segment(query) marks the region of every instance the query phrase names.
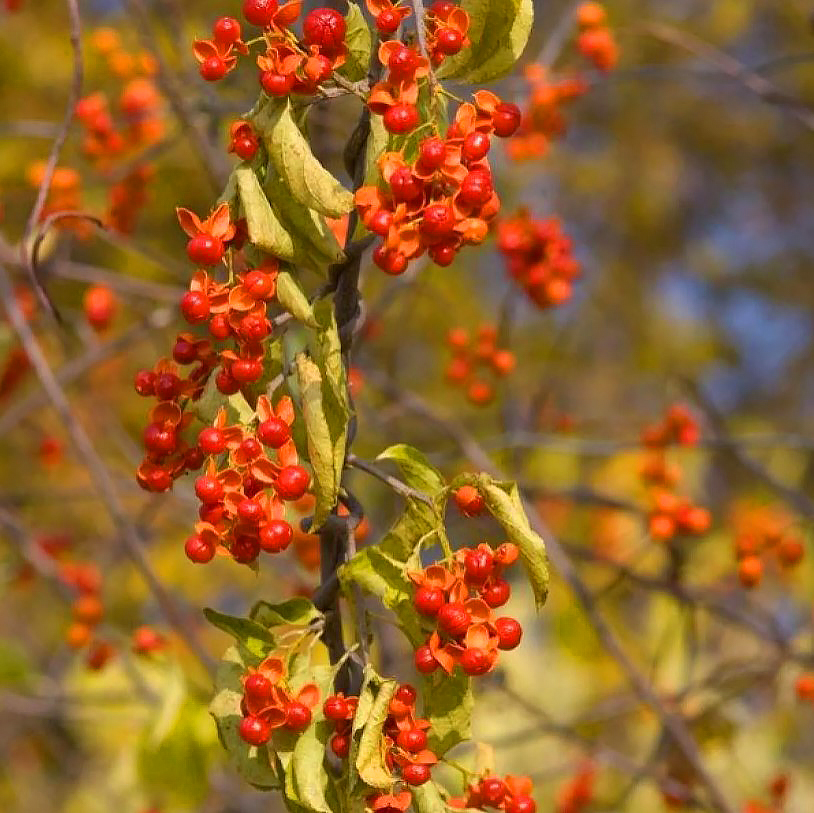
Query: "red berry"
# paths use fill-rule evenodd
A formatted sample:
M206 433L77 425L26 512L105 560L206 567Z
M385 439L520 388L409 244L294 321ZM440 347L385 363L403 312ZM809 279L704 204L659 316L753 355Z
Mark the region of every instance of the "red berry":
M394 275L398 275L404 272L407 267L407 260L404 254L394 249L388 250L383 244L373 251L373 259L375 264L387 273Z
M491 176L488 171L481 169L475 169L466 176L460 186L457 197L463 203L469 206L481 206L488 202L494 193Z
M496 627L499 640L498 646L502 650L510 650L516 648L520 643L522 636L522 627L515 619L507 617L500 617L494 622Z
M184 457L184 465L187 470L192 471L200 469L204 461L204 456L200 449L196 446L187 450Z
M191 262L197 265L210 266L215 266L220 262L223 256L224 248L222 241L208 234L199 234L189 240L187 244L187 255Z
M463 35L456 29L449 27L443 27L437 33L437 48L443 55L453 55L458 53L461 49L463 45Z
M225 370L221 370L216 377L216 384L218 391L225 395L231 395L237 393L240 389L240 383L236 381L229 371Z
M241 534L234 539L231 546L230 551L235 561L242 564L249 564L256 560L260 551L259 542L257 538L246 534Z
M436 670L439 665L434 656L429 646L425 645L418 648L415 653L414 659L414 663L417 671L422 674L430 674Z
M416 608L420 614L430 617L435 617L441 608L445 603L445 596L442 590L434 587L422 586L416 592L413 600Z
M207 476L201 476L196 479L194 487L196 495L202 503L212 505L220 502L225 494L222 484L215 477Z
M504 809L505 813L536 813L536 802L529 796L520 794L506 800Z
M261 527L259 534L260 547L264 551L270 553L276 553L281 552L289 546L293 538L293 529L289 523L281 519L271 519L266 524Z
M152 371L142 370L136 373L134 380L134 386L137 393L145 398L155 394L154 388L156 376Z
M376 18L375 23L377 28L381 33L388 34L394 33L398 28L401 22L401 16L393 9L384 9Z
M268 723L260 717L250 716L242 718L239 728L239 733L242 739L249 744L258 747L267 743L271 735L271 729Z
M446 147L444 141L438 137L433 136L425 139L419 144L419 161L422 168L429 170L433 170L437 169L443 165L446 155Z
M235 140L232 146L236 155L245 161L250 161L256 153L259 145L256 139L251 136L245 136Z
M175 361L180 364L184 365L191 364L197 360L198 354L198 350L193 342L179 336L174 344L172 354Z
M253 460L259 458L262 454L263 450L259 442L253 437L246 437L241 443L239 448L241 453L249 460Z
M215 504L202 504L199 509L199 517L203 522L207 522L214 525L222 521L225 515L225 508L222 503L217 503Z
M209 332L214 338L222 341L228 339L232 334L232 330L228 318L225 314L216 314L211 319L208 326Z
M477 676L482 675L489 671L491 664L491 660L485 650L480 648L467 648L461 656L460 663L463 670L468 676Z
M214 428L206 428L201 431L198 437L198 444L202 451L207 455L217 455L222 453L226 448L226 441L224 436L220 429Z
M375 234L383 237L387 235L393 219L392 213L386 210L382 209L374 214L370 219L367 225L368 229Z
M427 743L427 736L424 730L416 728L414 729L408 729L400 731L396 740L398 747L411 753L417 753L425 748Z
M423 193L423 185L413 175L409 167L401 167L393 172L389 181L394 200L397 202L404 202L408 203L416 201Z
M430 768L428 765L420 764L407 764L402 768L401 775L403 781L409 785L417 786L423 784L429 780L431 775Z
M276 449L281 447L290 440L291 432L289 425L279 417L273 416L260 423L257 432L257 437L263 444Z
M351 740L349 736L345 734L335 733L330 740L330 746L334 754L340 759L344 759L349 755Z
M310 476L305 468L299 465L285 466L280 472L275 483L275 489L279 497L284 500L296 500L303 496L307 490L310 482Z
M485 777L480 784L480 795L484 801L491 807L499 808L507 793L507 787L504 781L496 777Z
M463 157L468 161L476 161L482 159L489 152L490 146L490 140L488 135L484 133L476 131L469 134L464 140L462 147Z
M153 423L148 425L143 432L143 441L145 448L154 453L161 455L165 455L174 451L177 445L177 437L174 429L160 424Z
M296 78L294 74L278 74L271 71L263 71L260 76L260 82L263 89L269 96L278 97L287 96L292 90L294 86Z
M277 0L244 0L243 5L243 14L247 21L254 25L261 27L265 27L271 24L273 16L277 10L278 6Z
M208 319L210 311L210 303L208 297L202 291L189 291L183 297L181 301L181 310L184 317L189 324L197 324L202 323Z
M249 524L258 524L262 519L264 514L262 506L257 502L251 499L244 499L239 502L237 508L237 512L240 519Z
M338 11L328 8L317 8L308 13L303 21L303 40L308 45L317 45L330 51L338 49L343 44L346 31L346 22L344 18Z
M244 690L246 697L251 699L259 703L267 703L271 698L273 691L273 686L270 680L260 673L256 673L248 676L244 682Z
M253 359L238 359L230 366L230 373L233 379L240 384L252 383L257 381L263 376L263 365L261 360Z
M258 315L250 315L244 316L239 325L238 331L241 337L250 342L258 342L263 340L270 332L270 326L267 319Z
M481 596L488 606L495 608L502 606L509 600L511 593L510 585L504 580L500 579L496 579L482 590Z
M185 547L185 554L193 563L203 564L211 561L215 554L215 547L198 535L193 535L186 540Z
M465 576L465 580L468 585L478 586L484 584L488 579L492 572L494 565L493 555L489 552L480 549L467 552L464 559Z
M492 115L492 122L495 134L500 137L508 137L514 134L520 126L522 115L519 107L511 103L504 102L497 105Z
M383 123L388 132L396 134L403 134L413 131L418 124L419 120L419 114L417 109L414 105L405 103L398 103L388 108L383 117Z
M483 498L474 486L464 485L455 491L454 498L456 505L463 515L469 517L478 516L483 512L485 505Z
M241 39L241 27L239 21L233 17L225 16L217 19L213 26L213 39L218 43L227 46L235 43Z
M302 731L310 724L312 716L309 708L300 702L295 701L287 708L285 727L294 731Z
M275 280L273 276L262 271L258 270L252 270L246 274L243 280L243 285L255 299L266 299L271 296L275 288Z
M176 374L167 372L168 373L162 373L155 378L154 385L154 390L155 396L161 400L172 400L179 394L181 386L181 380Z
M392 78L397 80L411 78L418 66L419 62L419 57L416 51L406 45L402 45L398 48L395 48L390 54L387 65Z
M454 260L457 253L457 248L455 244L442 242L430 248L429 253L433 261L438 265L442 267L448 267Z
M455 3L448 0L437 0L428 8L429 12L440 19L446 19L452 11L457 7Z
M327 698L323 706L323 713L327 719L337 722L346 720L349 713L349 706L345 698L334 695Z
M199 73L202 78L207 81L218 81L226 75L227 71L227 64L219 57L214 55L205 59L199 66Z
M451 602L440 608L437 617L439 629L451 638L459 638L465 634L470 625L471 621L469 613L463 603L457 602Z
M158 493L166 491L170 489L173 481L171 475L165 469L156 469L151 471L147 478L147 490Z
M428 238L434 240L439 240L450 235L454 231L455 223L455 217L451 208L446 204L439 203L428 206L424 211L420 227L421 234Z
M418 694L415 688L409 684L401 684L394 694L393 699L407 707L412 707L417 700Z

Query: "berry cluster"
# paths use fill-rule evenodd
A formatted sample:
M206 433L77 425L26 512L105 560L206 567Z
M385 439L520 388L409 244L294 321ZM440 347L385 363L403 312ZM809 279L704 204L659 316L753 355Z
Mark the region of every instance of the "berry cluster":
M696 505L687 497L677 495L665 489L654 489L651 493L652 504L648 520L648 528L650 535L655 539L667 541L680 534L693 535L700 535L707 532L711 524L711 518L708 509Z
M378 162L383 185L361 187L356 193L356 203L360 218L367 229L384 239L373 253L374 262L383 270L394 275L403 273L411 260L427 251L434 262L442 266L449 266L462 246L481 244L486 237L489 223L499 211L500 203L494 190L487 155L490 148L490 134L508 138L520 123L520 110L513 105L501 102L498 97L488 91L478 91L474 96L475 103L462 103L444 139L438 133L419 141L417 157L411 164L402 152L385 152ZM369 105L374 112L385 112L385 126L393 110L406 110L409 106L387 102L393 96L383 89L378 95L375 87L371 92ZM418 121L418 113L407 112L411 125L400 132L411 130ZM393 50L407 48L399 43L384 43L381 47L392 46Z
M82 201L82 181L79 173L74 168L57 166L53 173L40 220L44 220L55 213L81 210L83 206ZM92 225L84 218L63 217L54 222L54 228L72 233L81 238L88 238L92 232ZM26 179L30 186L36 189L40 187L45 179L46 163L39 161L32 164L27 168Z
M471 44L467 35L470 25L470 18L467 12L448 0L438 0L430 6L425 15L425 22L427 38L427 46L431 63L435 66L439 66L447 56L453 56Z
M267 743L276 729L284 728L293 732L302 732L311 724L313 710L320 702L320 690L315 684L305 684L295 692L288 684L284 662L280 657L268 656L255 668L251 668L243 678L243 695L241 706L243 716L238 729L242 739L250 745L259 747Z
M152 627L147 625L142 625L134 630L132 635L131 646L132 651L138 655L149 655L167 648L167 642L166 638Z
M613 35L607 23L607 12L602 4L594 2L584 2L577 10L576 16L579 29L577 40L577 47L581 54L595 66L600 72L607 73L613 69L618 61L619 51Z
M463 796L451 797L448 802L450 807L458 809L498 809L510 813L536 813L536 804L531 794L533 787L531 779L526 777L508 775L503 778L487 775L468 785Z
M368 10L373 16L376 27L380 34L385 35L389 35L395 33L403 21L412 14L410 7L398 2L394 4L391 0L366 0L366 6Z
M392 774L397 772L404 783L415 786L423 784L431 778L431 766L437 762L435 754L427 748L429 721L416 717L417 692L412 686L406 684L399 686L389 704L388 714L382 729L382 750L386 767ZM323 707L324 716L334 724L335 732L330 741L331 750L338 757L345 760L350 750L351 726L358 702L358 697L345 697L342 693L328 697Z
M562 233L562 222L556 217L536 219L525 209L520 209L517 213L500 221L497 230L497 245L503 256L508 273L523 289L531 301L541 308L563 304L571 298L573 281L580 275L580 265L573 255L573 244L571 239Z
M565 784L558 789L556 800L556 813L581 813L590 805L594 798L596 774L596 765L587 759L579 768L576 774Z
M515 619L508 617L494 618L493 610L504 605L510 599L511 587L502 577L504 570L516 561L519 551L515 545L505 542L494 552L488 544L482 543L475 549L463 548L457 551L449 564L434 564L421 571L407 574L416 586L413 601L420 616L434 621L435 627L424 644L415 652L415 666L421 674L430 674L440 666L447 674L452 674L457 663L468 676L484 675L496 665L499 650L510 650L519 645L523 629Z
M782 510L771 506L754 506L739 512L732 518L735 529L734 547L738 564L738 577L741 584L749 588L758 586L762 580L765 560L773 555L781 569L791 569L803 560L805 553L804 544L793 528L793 520Z
M516 365L515 355L509 350L497 347L498 331L493 326L485 325L479 328L473 341L464 328L453 328L448 332L447 341L453 356L446 369L446 378L451 384L463 388L469 401L476 405L485 405L492 401L495 393L494 378L504 378L513 371Z
M664 417L659 423L646 427L641 434L641 441L644 446L650 449L661 450L671 445L692 446L696 445L700 438L700 428L697 421L688 408L682 404L673 404L667 411Z
M263 37L257 39L265 44L265 52L257 57L260 86L270 97L284 97L290 94L315 95L320 84L331 78L334 72L346 62L347 48L344 41L347 27L345 19L338 11L328 8L318 8L309 12L303 20L301 39L291 29L302 9L301 0L294 0L279 5L276 0L244 0L243 15L249 23L263 29ZM249 46L243 41L240 22L232 17L223 17L214 22L211 39L194 41L193 52L198 62L201 76L208 81L220 81L236 67L239 57L249 55Z

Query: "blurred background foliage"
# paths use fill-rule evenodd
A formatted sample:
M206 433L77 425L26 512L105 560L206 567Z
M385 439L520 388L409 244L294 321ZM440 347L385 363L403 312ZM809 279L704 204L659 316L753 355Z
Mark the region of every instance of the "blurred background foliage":
M392 393L415 393L444 419L474 435L501 465L541 494L544 516L581 562L580 568L634 660L690 720L713 773L737 804L766 797L766 786L780 772L792 777L787 813L807 813L814 802L812 708L795 700L793 683L801 668L752 631L630 579L590 555L598 553L657 580L665 569L666 549L649 538L641 514L569 499L579 488L645 505L638 477L640 430L675 400L700 398L699 413L716 411L762 469L804 495L814 485L812 339L814 47L809 3L799 0L611 0L607 5L622 59L610 76L591 75L566 43L553 72L590 76L590 91L567 108L568 130L541 158L520 164L496 160L497 186L507 212L525 204L537 216L559 215L584 271L570 303L544 312L518 294L493 243L465 253L447 270L429 266L395 281L370 266L363 275L367 325L357 354L359 430L356 452L367 459L397 440L420 446L450 476L471 466L444 429ZM207 713L210 679L165 626L158 607L116 542L112 523L31 375L0 400L0 507L3 531L0 636L0 809L12 811L245 811L273 808L279 801L244 787L229 770ZM67 323L58 330L40 313L34 323L80 419L91 431L162 580L191 612L204 605L239 614L259 598L282 598L316 585L308 554L279 557L257 575L226 560L198 570L181 553L196 508L189 481L166 496L145 495L133 481L145 404L131 389L132 374L166 353L182 323L173 306L189 275L174 206L207 212L215 195L199 156L168 107L164 134L149 153L155 173L133 234L119 237L52 235L46 244L48 287ZM528 590L518 584L508 609L527 630L524 644L479 691L475 738L495 746L497 770L534 776L539 810L553 810L558 789L590 755L599 767L596 809L649 813L664 806L659 787L670 761L659 748L659 721L639 704L556 573L548 607L535 619ZM4 242L14 246L34 200L29 167L47 156L72 76L66 12L59 0L25 0L19 13L0 13L0 197ZM809 558L790 575L775 571L750 595L737 585L732 516L736 505L773 504L779 496L713 441L675 455L685 472L681 490L713 512L713 530L683 547L685 583L752 619L772 618L795 651L811 652L812 571ZM113 26L130 53L158 48L194 118L225 148L229 123L254 102L252 68L242 68L216 92L197 77L189 45L220 14L238 12L237 3L146 1L150 28L135 21L125 3L84 1L85 90L117 92L123 82L91 44L94 28ZM101 632L119 654L95 672L64 643L71 607L58 583L32 571L21 554L55 533L65 538L64 560L95 562L102 569L105 616ZM519 362L489 407L475 407L445 381L448 329L501 323ZM310 124L319 153L338 174L355 101L317 104ZM76 126L59 163L81 172L83 210L101 212L107 184L82 155ZM120 306L109 331L99 336L81 318L87 284L100 282L115 290ZM376 538L398 512L399 499L357 472L353 478ZM537 23L524 62L534 62L572 3L538 2ZM377 653L388 670L409 679L410 655L381 623ZM132 630L146 623L168 636L167 648L149 657L131 654ZM460 544L495 536L495 527L452 515L449 533ZM495 91L522 106L528 88L520 70ZM655 22L688 37L689 49L653 34ZM778 92L767 99L747 87L753 74L769 80ZM224 650L226 637L199 623L211 654ZM722 51L751 73L732 76L715 59ZM808 542L810 517L789 510L789 520ZM11 334L4 328L2 353L13 353ZM474 749L461 747L459 760L472 765Z

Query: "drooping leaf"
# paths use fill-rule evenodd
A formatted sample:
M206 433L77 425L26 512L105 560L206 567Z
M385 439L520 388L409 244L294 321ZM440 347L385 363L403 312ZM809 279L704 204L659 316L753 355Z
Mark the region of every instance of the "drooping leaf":
M303 597L297 597L275 604L264 601L257 602L250 611L250 619L265 628L269 628L279 625L306 626L320 618L321 614L316 608L311 601Z
M460 669L450 676L438 670L434 674L425 678L422 695L424 700L424 716L433 724L430 733L430 748L440 756L459 743L471 737L471 717L474 704L474 700L471 689L471 680Z
M254 120L254 125L266 144L272 162L279 176L294 199L321 214L332 217L339 217L353 210L353 194L342 186L320 163L314 155L306 139L292 116L290 101L283 104L268 104L260 110Z
M276 285L276 296L278 301L283 308L294 316L297 320L310 327L318 327L312 308L307 298L291 274L286 271L280 271L277 276Z
M230 759L239 775L251 785L264 790L277 789L281 787L281 781L269 757L268 747L257 748L249 745L239 736L239 726L242 719L241 704L243 688L241 679L247 670L247 666L236 647L231 647L224 655L216 674L216 694L210 705L210 712L216 723L220 739Z
M237 617L224 614L209 608L204 608L203 613L209 623L234 637L238 644L252 655L261 660L274 646L274 637L265 625L250 618Z
M491 56L487 56L482 64L473 63L465 78L471 83L481 83L497 79L509 73L525 50L534 23L534 11L533 0L520 0L516 15L513 20L509 29L502 33Z
M250 240L255 246L281 259L291 261L295 259L296 253L293 240L274 212L256 174L250 166L240 166L235 171L239 196L246 221Z
M389 789L393 783L393 779L384 762L381 744L383 727L388 714L389 705L397 687L396 680L380 680L376 686L371 680L366 689L374 696L365 720L354 764L360 779L369 786L385 790ZM362 716L357 711L357 718Z
M377 456L376 461L392 461L398 465L408 485L418 490L426 492L430 497L434 497L445 487L445 482L439 471L433 466L421 451L407 444L397 444L387 448Z
M368 73L370 61L372 44L371 32L363 14L356 3L348 2L348 13L345 15L346 27L345 43L348 52L345 63L339 68L338 73L351 81L357 81L363 79Z
M437 785L434 781L430 780L412 789L413 799L413 807L417 813L448 813L449 809L441 794Z

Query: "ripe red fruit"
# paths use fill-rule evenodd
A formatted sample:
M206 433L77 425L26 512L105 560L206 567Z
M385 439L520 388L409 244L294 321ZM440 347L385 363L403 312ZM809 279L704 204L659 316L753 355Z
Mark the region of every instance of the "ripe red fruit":
M522 115L518 106L511 103L499 103L492 115L492 122L495 134L500 137L508 137L514 134L520 126Z
M430 674L438 668L439 664L435 659L429 646L425 645L417 649L414 656L414 663L417 671L421 674Z
M267 743L271 735L271 729L268 723L260 717L250 715L242 719L239 728L239 733L242 739L249 744L258 747Z
M484 500L475 487L469 485L465 485L454 491L454 500L457 507L466 517L473 517L482 514L485 508Z
M208 329L213 338L221 340L225 340L232 335L232 330L226 314L217 314L212 317L209 323Z
M241 27L239 21L233 17L227 16L217 19L213 26L213 37L216 43L228 46L237 42L241 37Z
M263 71L260 76L260 83L264 90L269 96L280 97L288 95L292 90L294 86L296 78L294 74L279 74L272 71Z
M258 702L259 703L265 703L270 700L273 690L273 686L270 680L260 673L256 673L248 676L244 682L244 690L246 697Z
M147 478L147 490L157 493L166 491L170 489L173 481L171 475L165 469L156 469L151 471Z
M220 429L214 428L206 428L201 431L198 437L198 444L202 451L207 455L214 455L221 454L226 448L226 441L224 436Z
M373 251L373 258L376 265L387 273L393 275L398 275L404 272L407 267L407 260L404 254L394 249L389 250L383 245Z
M434 136L424 139L419 146L419 161L422 168L429 170L434 170L443 165L446 155L446 147L444 141L438 137Z
M259 145L256 139L250 136L244 136L233 141L233 148L236 155L245 161L250 161L256 153Z
M230 551L235 561L241 564L249 564L257 559L260 551L259 542L256 537L245 534L241 534L234 539L231 546Z
M488 135L484 133L475 131L466 136L462 146L462 153L465 160L470 161L476 161L482 159L489 152L490 146L490 140Z
M758 585L762 578L763 564L760 558L755 555L750 555L743 558L738 565L738 576L741 583L744 587L754 587Z
M391 212L381 209L374 214L370 219L367 226L370 231L382 237L386 236L392 223L393 216Z
M334 695L327 698L323 706L323 712L326 718L335 722L347 720L349 711L349 706L345 698Z
M220 502L224 495L224 489L222 485L215 477L207 476L201 476L196 479L194 488L197 497L205 504L214 504Z
M261 456L263 451L259 442L253 437L246 437L241 443L239 448L241 452L247 459L254 460Z
M464 179L459 189L457 198L463 203L469 206L481 206L488 202L492 196L494 190L490 173L482 169L476 169L468 173Z
M482 675L489 671L491 664L491 660L485 650L480 648L467 648L461 656L460 663L463 670L468 676L477 676Z
M439 588L426 586L422 586L417 589L413 599L415 607L420 614L430 617L435 617L441 608L445 603L445 596L443 591Z
M197 360L198 355L198 351L194 343L179 336L174 344L172 354L174 360L178 363L184 365L191 364Z
M329 50L336 50L343 44L346 31L346 22L344 18L338 11L328 8L317 8L308 13L303 21L303 37L306 45L316 45Z
M504 650L510 650L516 648L520 643L522 636L522 628L518 621L512 618L506 617L496 618L495 625L499 640L499 649Z
M240 384L252 383L257 381L262 377L263 371L262 361L257 359L239 359L232 363L229 371L232 378Z
M243 277L243 285L255 299L264 299L268 298L273 294L275 287L275 280L273 276L260 270L251 270Z
M199 234L189 240L186 248L188 259L197 265L210 266L215 266L221 261L224 251L224 247L222 241L210 235L204 234Z
M409 684L401 684L394 694L393 700L402 704L409 709L415 704L418 696L416 689ZM391 711L392 709L392 701L391 703Z
M417 109L414 105L405 103L399 103L388 108L383 117L383 123L388 132L395 134L403 134L413 131L418 124L419 120L419 114Z
M264 444L276 449L287 443L291 436L290 426L279 417L273 416L260 423L257 432L258 439Z
M482 590L481 596L488 606L495 608L502 606L509 600L511 593L510 585L504 580L500 579L496 579Z
M449 55L457 54L461 49L463 45L463 35L456 29L449 27L443 27L437 33L437 48L442 54Z
M423 193L423 185L413 175L409 167L401 167L395 170L391 176L389 181L394 200L397 202L404 202L408 203L416 201Z
M154 393L159 400L172 400L179 394L181 386L180 378L176 374L167 372L156 376L154 383Z
M429 253L433 261L438 265L442 267L448 267L454 260L457 253L457 248L454 243L442 242L430 248Z
M247 21L256 26L262 27L269 26L278 7L277 0L244 0L243 5L243 14Z
M341 759L345 759L349 754L351 742L350 737L344 734L337 733L332 736L330 742L330 746L334 754Z
M469 627L471 622L470 615L463 603L457 602L451 602L440 608L437 617L438 625L439 629L451 638L458 638L464 635Z
M237 512L240 519L249 524L258 524L262 519L264 514L262 506L257 502L251 499L243 499L238 503Z
M205 59L199 66L199 73L202 78L207 81L218 81L226 75L227 71L227 67L225 62L219 57L214 55Z
M175 430L171 427L166 427L161 424L152 423L145 427L143 434L143 442L146 449L158 455L165 455L174 451L177 445L177 438Z
M448 236L454 231L455 223L455 217L451 208L446 204L433 204L425 208L420 226L420 231L426 237L432 239L441 239Z
M423 784L429 780L431 775L430 768L428 765L420 764L407 764L402 768L401 775L403 781L409 785L417 786Z
M307 490L310 482L310 476L305 468L299 465L285 466L280 472L275 483L275 489L279 497L284 500L296 500L303 496Z
M431 14L441 19L445 19L448 17L452 10L456 8L456 4L450 0L437 0L428 9Z
M96 285L87 289L83 299L83 305L85 316L89 324L97 331L102 331L109 325L117 309L117 300L112 290L106 286Z
M154 395L154 388L156 377L153 372L145 370L137 371L134 381L134 387L136 391L140 396L147 397Z
M419 63L419 55L411 48L403 45L399 48L395 48L390 55L387 66L392 78L396 80L406 79L411 77L417 68Z
M198 535L193 535L186 540L185 547L185 554L192 562L202 564L209 562L215 556L215 547Z
M512 797L506 800L504 809L505 813L536 813L536 802L529 796L521 794Z
M507 793L507 787L504 781L497 777L485 777L480 784L480 795L484 801L491 807L498 808L503 801Z
M206 294L200 291L189 291L182 298L180 307L183 315L187 322L191 324L197 324L202 323L208 319L210 311L210 303Z
M427 736L424 730L416 728L399 731L396 742L399 747L411 753L417 753L425 748L427 744Z
M401 22L401 17L394 9L384 9L376 18L375 23L377 28L381 33L388 34L394 33L398 28Z
M293 529L289 523L281 519L272 519L260 528L259 539L261 549L266 552L271 553L279 553L286 549L290 544L293 538Z
M285 727L294 731L302 731L310 724L312 716L310 709L301 702L295 701L287 708Z
M476 586L485 584L492 572L494 565L493 557L491 553L483 550L473 550L466 553L464 560L465 576L465 580L467 584Z

